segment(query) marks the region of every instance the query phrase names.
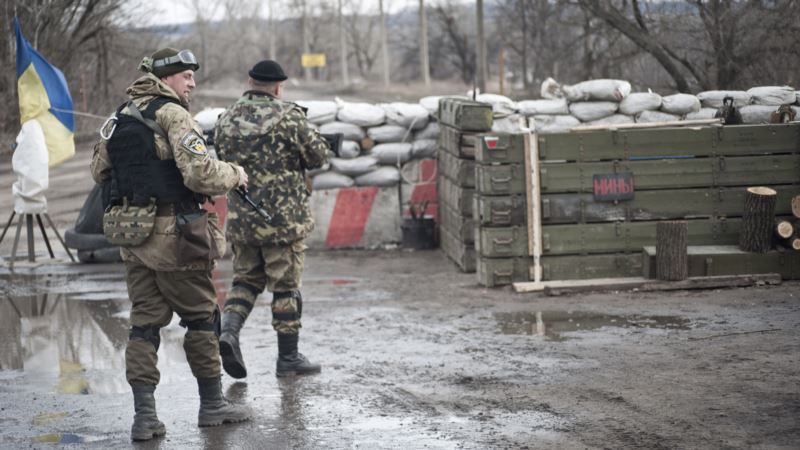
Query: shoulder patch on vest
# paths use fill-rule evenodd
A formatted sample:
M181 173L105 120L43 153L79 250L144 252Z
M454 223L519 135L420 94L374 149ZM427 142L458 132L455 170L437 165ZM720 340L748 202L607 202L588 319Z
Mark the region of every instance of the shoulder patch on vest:
M194 131L190 131L181 139L180 144L182 148L193 154L200 155L207 155L207 148L204 139Z

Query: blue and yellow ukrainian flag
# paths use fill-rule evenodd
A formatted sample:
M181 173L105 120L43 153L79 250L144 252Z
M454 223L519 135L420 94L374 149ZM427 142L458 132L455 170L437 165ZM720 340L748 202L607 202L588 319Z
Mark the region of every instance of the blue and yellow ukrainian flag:
M74 155L75 149L73 136L74 132L73 102L63 73L44 59L23 36L16 16L14 21L17 49L16 60L17 82L21 124L35 118L40 124L44 134L49 156L48 165L53 166L60 163Z

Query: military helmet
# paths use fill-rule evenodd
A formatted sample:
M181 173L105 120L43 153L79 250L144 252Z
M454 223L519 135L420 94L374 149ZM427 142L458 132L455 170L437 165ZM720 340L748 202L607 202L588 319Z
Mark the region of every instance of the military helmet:
M195 56L190 50L179 50L168 47L157 51L150 56L143 58L138 70L153 73L157 78L162 78L187 70L198 71L199 65Z

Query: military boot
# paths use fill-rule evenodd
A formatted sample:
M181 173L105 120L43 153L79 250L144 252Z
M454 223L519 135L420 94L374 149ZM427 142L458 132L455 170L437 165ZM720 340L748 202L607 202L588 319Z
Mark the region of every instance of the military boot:
M133 392L135 413L133 424L131 430L131 439L134 441L140 441L149 440L166 434L166 429L164 423L159 420L157 416L154 395L155 386L150 385L132 387Z
M248 420L252 417L252 410L247 406L233 404L223 397L221 387L221 380L219 376L211 378L197 378L200 397L200 408L198 416L198 424L200 427L215 426L227 423L231 423L240 422Z
M276 369L276 377L282 377L318 373L321 371L321 366L310 362L306 357L297 351L297 347L299 338L299 334L288 334L278 333L278 340L279 354Z
M229 375L234 378L241 379L247 376L246 368L241 353L239 343L239 333L245 321L244 317L240 314L235 312L227 312L223 314L222 323L222 332L219 339L219 343L220 353L224 370Z

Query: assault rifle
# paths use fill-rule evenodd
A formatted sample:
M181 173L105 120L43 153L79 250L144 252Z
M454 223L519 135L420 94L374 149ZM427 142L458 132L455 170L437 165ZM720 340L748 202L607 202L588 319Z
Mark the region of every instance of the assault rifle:
M341 146L343 139L343 133L332 133L330 134L320 134L328 143L332 152L338 157L340 153Z
M263 200L257 204L254 201L250 196L246 188L242 187L237 187L235 191L243 201L250 205L255 212L263 218L269 224L272 220L272 216L267 212L263 208Z

